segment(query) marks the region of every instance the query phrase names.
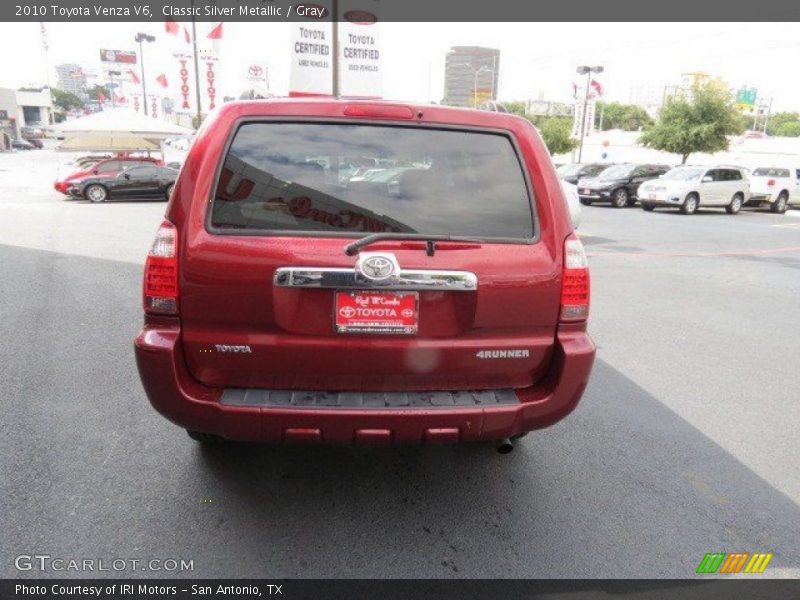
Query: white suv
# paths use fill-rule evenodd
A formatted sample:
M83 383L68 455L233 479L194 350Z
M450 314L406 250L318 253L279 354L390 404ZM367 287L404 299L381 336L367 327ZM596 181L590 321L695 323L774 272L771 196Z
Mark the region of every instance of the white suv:
M641 206L645 211L651 211L656 207L668 207L679 208L683 214L692 214L699 208L713 207L724 208L731 214L736 214L750 197L750 188L746 170L739 167L721 165L712 167L698 166L683 166L672 169L658 179L647 181L640 186L638 195Z
M756 207L769 206L772 212L783 214L790 205L800 205L800 168L769 167L755 169L750 178L751 196L746 205Z

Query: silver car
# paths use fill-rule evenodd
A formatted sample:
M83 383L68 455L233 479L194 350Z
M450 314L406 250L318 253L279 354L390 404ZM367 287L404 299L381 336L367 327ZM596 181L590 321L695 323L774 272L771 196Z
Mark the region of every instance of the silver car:
M678 208L683 214L692 214L699 208L723 208L730 214L737 214L750 196L750 189L747 171L742 167L720 165L711 167L701 166L683 166L674 168L658 179L647 181L640 186L638 195L642 210L651 211L658 207Z

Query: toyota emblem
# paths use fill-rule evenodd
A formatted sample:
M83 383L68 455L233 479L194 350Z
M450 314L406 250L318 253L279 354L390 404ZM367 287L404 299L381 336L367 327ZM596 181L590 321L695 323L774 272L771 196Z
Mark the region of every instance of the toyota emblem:
M390 254L372 253L362 253L356 264L356 271L369 280L378 281L387 279L395 275L398 270L397 262L394 256Z

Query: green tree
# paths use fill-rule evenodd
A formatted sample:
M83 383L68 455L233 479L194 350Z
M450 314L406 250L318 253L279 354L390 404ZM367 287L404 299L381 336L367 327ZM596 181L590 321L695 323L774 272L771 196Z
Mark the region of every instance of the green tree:
M540 117L534 121L548 149L552 155L567 153L574 149L579 142L571 136L572 119L561 117Z
M82 108L84 103L74 94L54 88L51 88L51 95L53 104L63 112L66 112L70 110Z
M509 113L524 117L527 117L526 110L526 102L522 101L506 101L508 102L503 102L503 106L507 109Z
M712 153L729 149L729 141L727 136L741 133L743 123L728 91L715 82L693 87L690 97L678 96L668 99L659 114L658 121L651 127L645 130L639 140L644 146L681 155L683 165L691 153L698 152Z
M96 101L99 99L99 95L102 94L105 98L109 98L109 92L107 88L103 86L96 84L86 90L86 92L89 98Z
M787 136L795 137L788 133L779 133L779 131L792 131L794 128L788 124L795 123L800 123L800 114L796 112L779 112L770 116L767 126L767 132L769 135L780 136Z
M775 136L786 137L800 137L800 121L786 121L773 130Z
M603 130L619 129L627 131L637 131L653 125L653 120L642 107L630 104L624 104L617 102L598 102L595 111L595 122L597 127Z

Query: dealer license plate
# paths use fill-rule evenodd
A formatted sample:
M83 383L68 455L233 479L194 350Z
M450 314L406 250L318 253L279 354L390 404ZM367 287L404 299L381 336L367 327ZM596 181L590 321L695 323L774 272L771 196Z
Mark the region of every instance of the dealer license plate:
M416 334L418 329L418 293L364 290L354 291L335 291L335 330L340 333L395 334Z

